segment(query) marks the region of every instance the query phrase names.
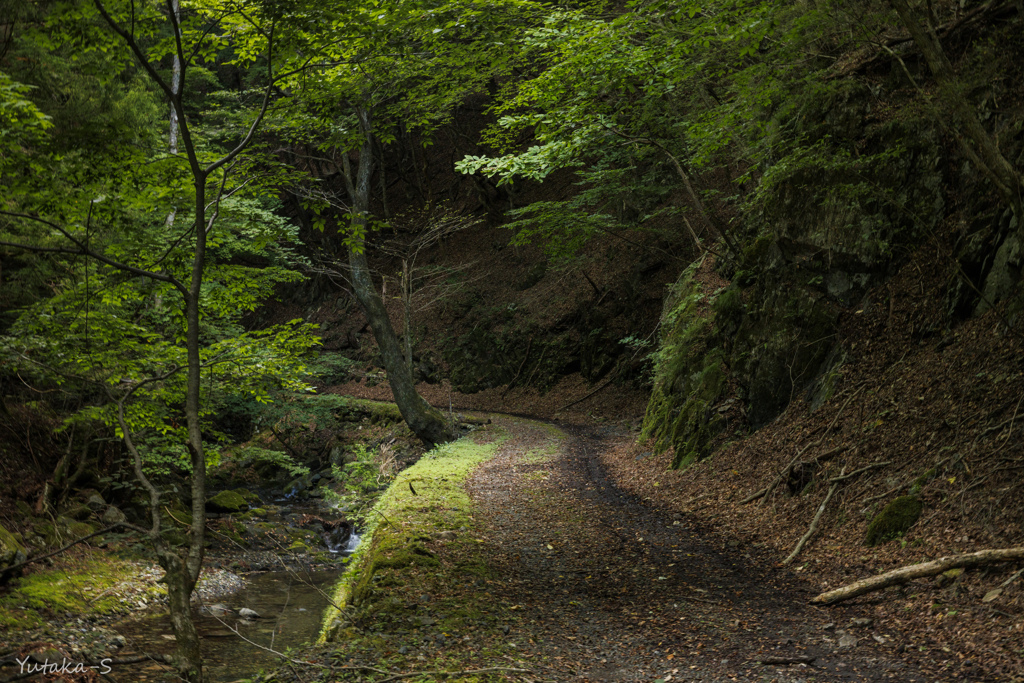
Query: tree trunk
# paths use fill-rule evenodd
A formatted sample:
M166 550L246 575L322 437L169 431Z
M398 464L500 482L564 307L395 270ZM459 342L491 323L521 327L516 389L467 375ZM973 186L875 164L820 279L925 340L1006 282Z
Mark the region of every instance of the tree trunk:
M1018 230L1024 235L1024 211L1022 207L1022 192L1024 188L1024 178L1002 153L996 140L983 126L974 107L964 96L953 69L930 19L925 19L923 25L906 0L889 0L915 43L924 56L945 100L952 109L955 119L952 129L963 151L993 182L1003 199L1010 204L1020 223ZM967 138L973 143L974 147L969 144Z
M441 412L431 406L416 393L410 366L405 361L402 349L383 302L373 283L365 254L365 241L373 164L373 137L369 111L359 108L357 112L363 137L358 160L358 168L354 178L347 155L343 155L344 174L352 203L352 211L349 259L353 291L367 316L380 350L395 401L403 417L412 431L429 447L455 439L454 431Z
M1024 547L1004 549L989 549L967 554L945 557L932 561L905 567L861 580L840 588L820 594L811 600L811 603L830 604L850 599L861 595L915 579L936 575L953 568L979 566L999 562L1024 560Z
M411 312L412 302L411 298L412 292L412 274L409 261L408 259L402 259L402 284L401 289L403 309L403 331L405 350L405 361L411 371L413 361L412 354L412 341Z
M158 560L166 575L161 580L166 583L168 594L171 620L176 642L176 651L172 658L173 665L180 678L191 683L201 682L203 678L199 636L191 616L190 597L196 581L191 579L188 564L171 548L165 548L158 554Z

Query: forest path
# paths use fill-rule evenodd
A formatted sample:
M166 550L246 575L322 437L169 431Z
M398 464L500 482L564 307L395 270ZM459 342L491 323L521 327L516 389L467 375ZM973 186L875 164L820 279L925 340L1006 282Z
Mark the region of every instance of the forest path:
M838 681L925 680L897 660L893 660L874 639L870 628L853 628L848 611L810 607L806 602L812 593L791 574L773 567L771 559L714 533L686 515L658 510L615 488L602 469L598 453L617 437L597 428L557 427L513 418L493 418L513 435L494 458L480 467L466 485L475 502L493 574L499 578L488 587L493 600L518 617L507 636L521 654L522 663L536 672L540 680L571 681ZM767 658L786 660L814 659L811 664L761 664Z

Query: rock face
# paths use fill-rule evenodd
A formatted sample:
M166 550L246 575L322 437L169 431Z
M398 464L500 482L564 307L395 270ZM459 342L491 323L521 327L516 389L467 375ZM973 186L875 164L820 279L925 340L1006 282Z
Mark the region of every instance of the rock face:
M206 509L211 512L222 513L228 513L239 512L247 510L249 506L244 497L236 491L223 491L210 498L206 503Z
M7 529L0 525L0 584L6 581L7 575L6 569L11 566L24 562L27 558L24 546Z

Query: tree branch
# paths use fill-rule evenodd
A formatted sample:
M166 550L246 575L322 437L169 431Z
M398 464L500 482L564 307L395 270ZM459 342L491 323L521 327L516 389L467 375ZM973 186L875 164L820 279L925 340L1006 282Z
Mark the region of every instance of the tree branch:
M115 529L124 527L143 534L149 534L148 530L142 528L127 522L119 522L87 535L79 538L58 549L42 555L35 556L17 564L11 565L3 569L0 574L4 574L19 569L23 567L60 554L66 551L72 547L89 539L109 532Z
M171 284L183 294L187 294L187 290L181 282L169 274L153 272L133 266L124 263L110 258L105 255L90 249L61 226L48 220L29 214L0 210L0 214L32 221L40 223L56 230L77 247L77 251L63 248L40 247L4 241L0 241L0 245L10 246L42 253L62 253L90 257L111 267L142 277Z

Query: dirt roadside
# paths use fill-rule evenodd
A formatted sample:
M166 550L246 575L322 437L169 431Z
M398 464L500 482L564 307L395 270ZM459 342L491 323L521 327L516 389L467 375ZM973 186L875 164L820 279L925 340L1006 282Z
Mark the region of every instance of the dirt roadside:
M882 681L924 681L927 677L894 651L894 635L878 630L854 608L814 608L806 604L813 591L790 573L774 569L772 557L756 547L742 546L685 514L656 509L612 486L597 457L608 444L629 438L612 428L567 428L566 432L549 426L498 417L494 421L514 434L495 457L481 466L467 484L483 528L486 551L495 581L488 581L492 600L515 616L507 636L525 666L534 668L541 680L566 681Z

